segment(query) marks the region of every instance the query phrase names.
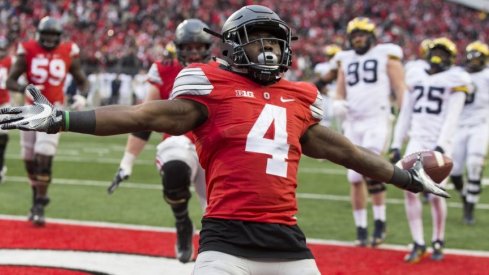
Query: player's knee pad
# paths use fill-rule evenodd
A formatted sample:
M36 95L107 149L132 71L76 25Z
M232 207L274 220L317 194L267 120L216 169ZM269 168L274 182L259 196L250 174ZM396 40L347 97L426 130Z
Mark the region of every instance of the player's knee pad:
M456 190L460 192L462 191L464 183L463 180L463 176L461 175L452 175L450 176L452 183L453 183Z
M467 175L469 180L480 180L482 176L484 161L484 159L482 155L471 155L468 157L467 164Z
M34 161L35 165L34 172L34 180L36 180L39 184L43 185L47 185L51 182L52 172L52 164L53 156L42 155L40 154L36 154L35 157Z
M469 180L466 188L466 192L469 194L474 195L480 195L482 191L481 185L481 181L479 180Z
M369 194L377 194L385 191L386 190L386 186L385 183L367 178L366 181Z
M35 178L36 166L36 164L34 160L24 160L24 162L25 168L28 174L28 177L32 180L36 179Z
M166 202L172 205L178 204L185 203L189 200L191 196L190 189L190 183L191 169L186 163L182 161L175 160L164 163L161 170L162 179L163 187L163 196Z

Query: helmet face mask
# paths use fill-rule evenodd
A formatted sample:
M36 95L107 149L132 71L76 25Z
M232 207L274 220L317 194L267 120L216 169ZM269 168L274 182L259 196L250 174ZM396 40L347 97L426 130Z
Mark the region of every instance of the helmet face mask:
M209 27L199 19L187 19L178 25L176 31L176 37L174 41L177 58L182 65L186 66L190 63L199 62L199 63L206 62L211 58L211 50L212 40L210 34L204 32L204 29Z
M438 38L433 40L429 47L427 56L427 60L429 63L432 71L436 73L444 71L450 68L454 64L457 53L457 49L455 44L451 40L444 38Z
M370 19L366 17L356 17L348 23L347 28L347 32L348 40L352 49L358 54L362 55L366 53L374 44L376 39L375 36L375 31L376 27L374 23Z
M281 74L287 70L291 63L291 58L292 54L290 49L291 35L290 28L272 11L266 7L255 5L244 7L236 12L225 22L222 32L222 51L224 58L235 71L245 74L254 81L263 85L268 85L276 82L281 79Z
M41 19L38 26L36 34L36 39L43 48L47 50L52 50L56 48L61 42L62 28L61 24L55 19L48 16Z
M465 62L465 66L469 72L478 72L482 70L486 67L487 60L489 56L489 47L484 43L480 41L475 41L466 46L466 51Z

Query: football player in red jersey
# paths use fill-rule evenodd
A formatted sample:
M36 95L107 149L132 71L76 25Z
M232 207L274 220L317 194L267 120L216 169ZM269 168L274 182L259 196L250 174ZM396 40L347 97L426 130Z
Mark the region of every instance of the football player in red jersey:
M9 91L6 86L6 80L11 67L13 62L13 58L8 55L9 44L6 38L1 37L0 40L0 106L4 107L9 106L10 102L10 95ZM9 139L8 132L4 130L0 130L0 184L4 181L7 169L4 163L5 159L5 153L6 149Z
M61 42L62 26L55 18L47 16L41 19L38 25L35 39L26 42L20 43L17 49L17 56L7 80L7 88L14 92L24 92L25 86L20 85L17 81L20 76L25 73L28 82L36 85L52 105L62 107L65 101L63 87L67 73L72 74L80 91L84 92L88 90L88 83L80 65L78 46L72 42ZM33 192L33 204L30 210L29 219L35 226L41 226L45 224L44 209L49 202L48 188L52 178L52 162L58 145L60 134L48 135L44 133L28 132L22 132L21 137L22 155ZM84 96L77 95L72 107L77 108L83 106L85 101ZM32 100L26 96L26 104L32 104Z
M200 233L200 246L193 274L320 274L311 252L307 247L305 237L297 224L297 203L296 198L297 172L301 155L330 160L367 176L413 192L427 191L442 196L449 196L425 175L420 159L410 170L402 170L380 156L353 144L342 135L318 124L322 116L321 97L315 86L309 83L288 81L281 77L290 65L292 54L290 46L292 38L290 29L275 12L264 6L253 5L242 8L231 15L224 24L221 34L210 31L221 38L223 59L207 64L194 64L182 70L177 77L169 100L159 100L133 106L104 106L91 111L69 112L50 106L33 85L26 88L36 99L37 106L0 109L0 114L9 114L0 123L4 129L36 130L50 133L69 131L104 136L144 130L152 130L177 135L192 131L195 137L199 160L206 172L207 206Z
M193 226L188 211L188 203L191 196L190 185L193 181L203 210L206 206L205 189L205 174L199 163L192 135L188 134L179 136L166 136L157 148L156 164L162 179L164 201L169 204L176 219L177 239L176 252L178 260L184 263L192 260L193 250L192 238L193 234ZM145 99L145 102L169 98L175 79L183 68L191 63L207 63L210 59L210 54L212 42L211 36L203 30L207 25L198 19L187 19L178 25L176 29L176 36L174 42L177 60L168 58L162 61L153 63L148 73L148 81L152 84ZM132 168L135 160L142 151L150 136L151 130L129 134L124 155L117 172L108 190L111 194L121 182L128 179L132 172ZM166 48L171 51L170 47Z

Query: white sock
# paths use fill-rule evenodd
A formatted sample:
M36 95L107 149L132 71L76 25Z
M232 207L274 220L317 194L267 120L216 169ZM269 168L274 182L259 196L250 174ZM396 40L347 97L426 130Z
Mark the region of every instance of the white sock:
M130 175L132 172L132 168L134 163L136 159L135 155L126 151L127 152L125 152L120 164L120 167L126 171L126 173Z
M422 211L422 204L418 196L418 195L405 191L405 208L412 237L415 242L420 245L425 245L423 228Z
M353 213L355 225L358 227L366 228L367 226L367 210L365 209L360 209L358 210L354 210Z
M380 220L384 222L386 221L386 208L385 204L381 204L383 205L372 205L373 213L374 220Z

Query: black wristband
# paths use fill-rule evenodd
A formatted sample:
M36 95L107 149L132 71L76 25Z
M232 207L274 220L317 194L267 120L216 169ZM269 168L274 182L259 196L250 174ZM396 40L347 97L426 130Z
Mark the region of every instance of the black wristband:
M393 174L391 178L388 182L400 188L405 189L409 185L410 185L412 180L411 175L407 170L404 170L400 168L393 164L394 170Z
M88 111L72 112L65 112L63 117L64 121L64 131L76 132L80 133L91 134L95 134L95 129L96 123L95 112L93 109Z

